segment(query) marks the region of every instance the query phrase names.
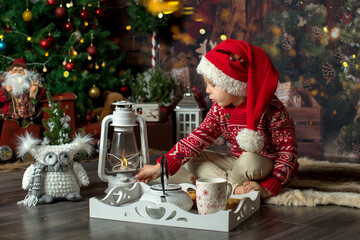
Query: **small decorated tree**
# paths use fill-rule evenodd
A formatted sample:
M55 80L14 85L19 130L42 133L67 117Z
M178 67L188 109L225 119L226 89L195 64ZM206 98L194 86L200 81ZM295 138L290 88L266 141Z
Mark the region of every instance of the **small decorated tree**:
M71 128L69 123L70 119L71 121L70 116L66 115L65 110L61 108L61 102L54 103L54 102L49 92L47 92L47 97L50 108L44 108L44 111L49 114L48 120L42 119L43 124L46 130L44 133L44 138L43 143L50 145L57 145L70 143L72 139L70 138Z
M162 105L168 105L173 103L174 99L179 93L179 88L178 84L172 77L168 77L168 75L159 68L152 68L142 73L138 73L131 84L132 100L136 102L154 102L158 103Z

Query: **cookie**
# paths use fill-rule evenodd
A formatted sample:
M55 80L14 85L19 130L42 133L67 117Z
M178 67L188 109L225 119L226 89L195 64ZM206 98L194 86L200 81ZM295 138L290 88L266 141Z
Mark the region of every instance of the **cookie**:
M228 210L235 210L240 202L241 202L242 199L233 198L229 198L227 202L226 207L225 209Z

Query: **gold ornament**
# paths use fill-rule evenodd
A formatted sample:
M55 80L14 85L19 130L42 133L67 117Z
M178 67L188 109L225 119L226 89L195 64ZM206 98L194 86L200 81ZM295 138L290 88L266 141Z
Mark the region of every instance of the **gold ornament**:
M99 97L100 95L100 89L94 85L92 86L94 87L90 88L89 93L88 93L90 97L94 99Z
M22 13L22 17L25 22L27 22L31 21L33 16L32 17L32 12L28 10L30 9L27 9Z

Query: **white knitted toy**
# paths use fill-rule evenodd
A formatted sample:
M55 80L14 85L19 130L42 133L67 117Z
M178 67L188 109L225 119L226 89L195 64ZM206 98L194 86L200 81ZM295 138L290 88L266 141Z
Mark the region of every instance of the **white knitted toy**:
M59 145L44 145L38 144L42 141L33 138L31 135L27 134L23 137L20 137L20 143L18 149L18 156L23 156L29 152L34 156L36 162L28 167L24 174L22 182L22 188L30 191L23 201L18 202L19 205L34 206L38 203L51 203L57 198L65 198L70 201L78 201L82 199L80 192L80 186L85 186L89 185L89 179L84 168L77 162L73 161L74 156L77 152L84 151L90 154L92 150L91 139L89 136L82 137L77 135L74 140L70 143Z
M24 174L22 182L22 186L24 190L28 190L28 194L24 200L18 202L19 205L34 206L38 203L50 203L59 198L65 198L70 201L78 201L82 199L80 192L80 187L89 185L89 179L84 168L79 163L74 161L74 157L77 153L84 152L90 155L93 149L92 144L92 138L88 136L82 137L77 134L73 140L70 136L71 128L69 124L70 118L61 107L61 103L54 104L51 95L47 92L48 99L50 108L43 108L49 115L47 121L43 118L43 124L46 130L43 141L34 138L28 133L24 136L19 137L18 151L17 153L18 157L22 157L29 153L34 157L36 162L28 167Z

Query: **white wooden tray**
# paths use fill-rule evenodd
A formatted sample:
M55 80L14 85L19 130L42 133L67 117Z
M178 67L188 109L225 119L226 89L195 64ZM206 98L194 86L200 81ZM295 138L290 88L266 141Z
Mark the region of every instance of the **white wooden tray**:
M228 232L243 222L260 208L260 195L258 191L254 191L243 195L231 195L232 198L242 199L235 210L225 210L209 215L199 215L195 209L188 212L173 204L164 202L157 204L145 201L139 201L139 198L150 189L150 186L144 183L135 183L131 189L127 189L123 187L113 187L104 198L100 200L94 197L89 200L89 209L91 218L96 218L123 221L149 224L198 229L219 231ZM181 183L183 191L196 188L193 184Z

